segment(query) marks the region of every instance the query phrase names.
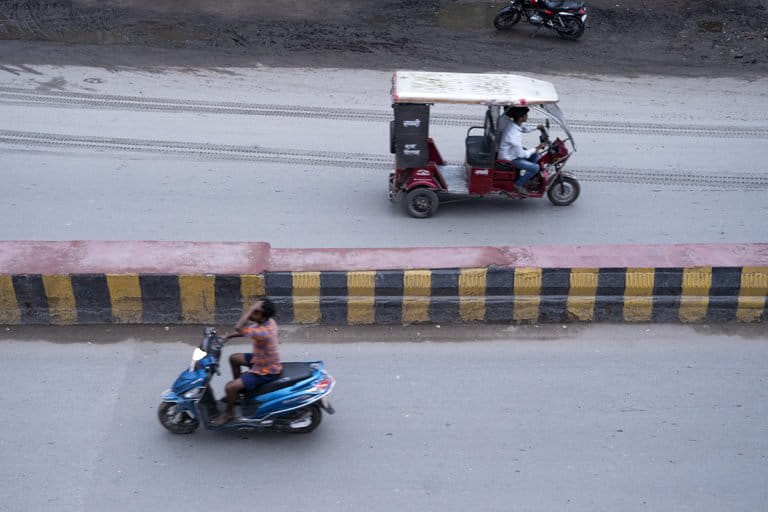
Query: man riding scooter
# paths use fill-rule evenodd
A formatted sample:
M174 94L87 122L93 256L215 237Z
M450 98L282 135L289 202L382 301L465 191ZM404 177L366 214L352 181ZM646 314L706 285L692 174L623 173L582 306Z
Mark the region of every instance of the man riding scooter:
M278 327L273 317L277 310L271 300L265 298L253 304L243 315L234 326L235 330L223 336L223 342L233 337L245 336L251 338L253 343L253 351L249 353L238 353L230 355L230 363L233 375L233 380L227 383L225 388L227 405L226 410L211 423L214 427L222 426L232 419L235 402L239 393L251 391L262 384L279 378L282 368L277 348L278 341L277 336ZM248 366L249 370L241 374L241 366Z
M512 166L520 171L515 184L515 191L522 196L528 196L525 186L540 170L538 163L539 155L537 151L547 147L547 143L541 143L534 149L526 149L522 143L522 134L544 129L544 125L539 125L535 128L526 125L529 109L525 107L509 107L504 113L513 121L507 123L503 130L498 150L499 167L503 166L512 170Z

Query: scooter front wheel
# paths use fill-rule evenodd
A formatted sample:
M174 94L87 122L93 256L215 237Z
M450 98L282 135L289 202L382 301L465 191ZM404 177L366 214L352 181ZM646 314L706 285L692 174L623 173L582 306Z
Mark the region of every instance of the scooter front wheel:
M169 431L176 434L189 434L194 432L199 426L199 420L193 417L183 410L179 404L174 402L162 402L158 409L158 416L161 424Z

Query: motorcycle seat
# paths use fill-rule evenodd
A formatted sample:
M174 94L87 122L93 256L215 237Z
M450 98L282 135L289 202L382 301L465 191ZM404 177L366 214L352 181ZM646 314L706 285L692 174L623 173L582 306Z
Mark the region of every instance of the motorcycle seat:
M581 8L584 6L584 2L577 1L573 0L542 0L545 7L552 10L576 10Z
M257 387L247 395L251 396L263 394L283 388L288 387L296 383L311 377L313 373L311 363L301 362L284 362L282 371L279 377L274 380L261 385Z

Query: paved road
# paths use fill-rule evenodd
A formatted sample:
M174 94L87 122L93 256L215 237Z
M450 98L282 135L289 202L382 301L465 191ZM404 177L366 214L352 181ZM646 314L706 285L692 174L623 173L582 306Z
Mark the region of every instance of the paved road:
M616 510L759 511L768 500L768 335L763 327L743 327L740 333L682 326L492 327L454 331L445 326L342 330L285 328L281 352L286 360L323 358L339 381L332 400L338 411L308 436L197 432L190 436L175 436L164 431L155 417L159 396L189 359L193 346L177 340L196 338L196 329L160 330L47 329L5 330L0 337L0 403L6 415L0 426L0 474L4 490L0 510L118 511L257 507L274 511L317 510L354 511L365 510L612 511ZM345 342L328 343L331 335Z
M132 239L267 241L278 247L361 247L609 243L750 242L766 240L765 224L754 221L768 212L768 177L763 164L768 156L768 101L764 92L768 82L730 79L700 80L647 77L547 77L556 83L579 144L572 166L583 181L582 198L570 208L554 208L546 201L483 200L446 205L433 220L416 222L386 200L386 177L393 160L387 150L389 109L388 72L297 69L170 70L152 74L142 70L35 66L0 76L0 151L3 155L0 238L17 240ZM476 122L482 109L434 107L432 133L448 160L461 161L466 127Z

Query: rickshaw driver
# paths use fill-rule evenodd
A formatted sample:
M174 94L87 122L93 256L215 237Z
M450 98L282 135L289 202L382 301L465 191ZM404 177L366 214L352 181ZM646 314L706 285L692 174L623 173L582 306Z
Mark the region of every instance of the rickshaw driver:
M527 120L529 109L525 107L510 107L505 111L505 115L511 118L512 122L507 122L502 133L498 151L498 160L511 162L520 172L515 184L515 190L522 195L528 195L523 186L538 173L539 169L538 161L539 157L538 150L546 148L547 144L541 143L534 149L526 149L522 143L522 134L544 129L543 125L532 128L524 124Z

